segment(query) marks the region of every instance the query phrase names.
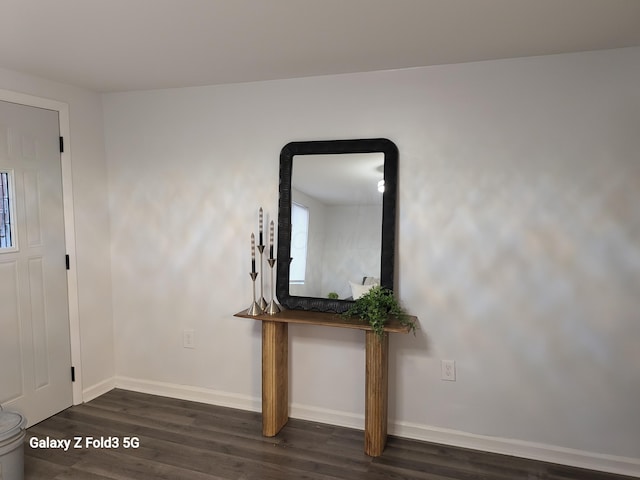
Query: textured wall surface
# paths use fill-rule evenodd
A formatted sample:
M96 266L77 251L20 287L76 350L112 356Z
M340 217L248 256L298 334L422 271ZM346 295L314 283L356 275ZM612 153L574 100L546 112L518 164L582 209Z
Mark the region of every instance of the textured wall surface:
M393 71L186 89L109 94L104 99L110 201L116 372L122 377L202 388L255 399L260 397L260 329L256 323L231 316L250 304L248 235L255 230L258 206L277 215L279 150L294 140L388 137L399 147L398 294L406 309L421 319L417 336L392 336L390 417L393 423L427 429L441 429L640 459L640 355L637 348L640 327L640 48ZM363 414L364 364L362 335L340 329L291 327L291 402L312 412L337 412L357 423ZM456 359L457 382L440 381L440 359ZM182 349L182 328L195 329L196 350Z

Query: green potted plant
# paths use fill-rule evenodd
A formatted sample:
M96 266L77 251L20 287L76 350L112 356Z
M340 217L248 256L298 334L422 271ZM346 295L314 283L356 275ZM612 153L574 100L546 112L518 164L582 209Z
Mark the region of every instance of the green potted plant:
M343 315L350 317L355 316L359 317L370 324L374 332L379 336L383 336L385 322L390 318L396 318L404 326L408 326L410 331L415 335L416 327L415 321L409 316L399 304L394 296L392 291L386 288L376 285L367 292L355 300L353 305Z

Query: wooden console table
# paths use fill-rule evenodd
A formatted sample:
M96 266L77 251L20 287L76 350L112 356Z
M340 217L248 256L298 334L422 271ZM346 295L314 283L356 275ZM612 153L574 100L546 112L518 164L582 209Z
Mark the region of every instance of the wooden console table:
M269 437L275 436L288 421L288 323L317 325L364 330L366 337L365 433L364 452L371 457L380 456L384 450L387 434L388 382L388 357L389 333L409 333L409 327L403 326L397 321L390 321L385 327L385 335L379 336L374 333L369 325L357 318L346 318L338 314L292 310L285 310L275 315L266 315L250 316L245 309L234 316L262 321L262 415L263 435ZM417 317L411 317L415 322Z

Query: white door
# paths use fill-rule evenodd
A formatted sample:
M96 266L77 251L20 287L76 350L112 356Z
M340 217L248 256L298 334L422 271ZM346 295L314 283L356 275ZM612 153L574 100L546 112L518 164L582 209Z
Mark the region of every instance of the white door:
M4 408L19 411L27 417L28 424L32 425L72 405L71 364L61 171L58 112L44 109L0 101L0 191L3 197L0 216L0 403Z

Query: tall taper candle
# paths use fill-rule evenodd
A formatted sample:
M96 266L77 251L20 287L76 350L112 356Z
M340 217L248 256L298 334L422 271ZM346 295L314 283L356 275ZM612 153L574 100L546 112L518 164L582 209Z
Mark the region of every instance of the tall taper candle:
M262 207L260 207L259 212L259 245L263 245L263 211Z
M255 237L253 233L251 235L251 253L252 269L252 273L256 273L255 262Z
M274 222L275 221L271 220L270 225L270 235L269 239L270 249L270 257L268 258L272 259L275 257L273 256L274 250Z
M273 220L271 220L271 224L269 226L269 258L273 258Z

